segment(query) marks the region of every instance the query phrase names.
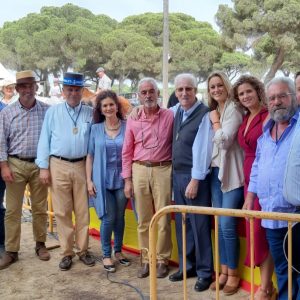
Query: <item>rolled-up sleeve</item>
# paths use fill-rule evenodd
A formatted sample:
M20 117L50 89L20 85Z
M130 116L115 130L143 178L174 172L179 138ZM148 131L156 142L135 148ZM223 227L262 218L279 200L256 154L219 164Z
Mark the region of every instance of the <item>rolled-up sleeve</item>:
M212 142L213 136L213 131L209 117L209 112L203 118L199 126L198 131L195 138L192 149L193 155L193 160L192 175L191 173L193 179L203 180L209 172L209 168L211 163L213 144Z
M127 122L124 141L122 151L122 172L121 174L124 179L127 178L132 177L132 163L134 152L134 135L132 129L132 122L134 121L129 118Z
M233 142L236 137L239 128L242 122L243 118L241 112L235 107L234 103L230 103L227 109L229 110L229 111L225 113L229 116L223 121L222 122L222 128L218 129L215 133L213 140L216 146L220 149L227 149L231 147Z

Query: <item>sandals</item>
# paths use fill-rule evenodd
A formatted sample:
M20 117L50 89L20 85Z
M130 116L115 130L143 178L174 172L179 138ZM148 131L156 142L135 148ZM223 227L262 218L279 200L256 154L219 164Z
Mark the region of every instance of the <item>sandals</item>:
M268 289L267 290L263 289L260 286L259 288L256 292L254 298L256 300L276 300L277 294L277 292L272 283Z
M104 269L108 272L113 273L116 271L115 265L113 264L106 264L104 263L104 259L112 259L109 257L103 257L102 260Z
M215 291L216 291L216 281L214 281L210 286L210 290ZM227 278L226 281L223 283L219 282L219 290L222 290L226 284ZM220 276L223 275L227 277L228 275L229 274L222 273L219 275L219 279L220 281Z
M232 275L228 275L228 277L231 277L238 278L238 282L237 285L234 286L228 285L227 282L223 289L223 294L227 296L232 295L238 292L240 284L240 280L239 276Z
M116 260L122 265L125 266L129 266L131 265L131 261L126 258L123 254L122 252L116 252L115 255Z

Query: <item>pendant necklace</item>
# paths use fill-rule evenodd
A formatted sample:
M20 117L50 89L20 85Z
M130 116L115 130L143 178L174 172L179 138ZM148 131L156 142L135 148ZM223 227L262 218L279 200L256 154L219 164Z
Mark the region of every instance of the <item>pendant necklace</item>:
M80 114L81 113L82 105L82 103L79 110L79 111L75 120L74 120L69 111L66 103L65 102L66 109L68 114L72 121L74 125L73 129L72 130L72 131L75 136L77 134L79 130L77 126L77 122Z

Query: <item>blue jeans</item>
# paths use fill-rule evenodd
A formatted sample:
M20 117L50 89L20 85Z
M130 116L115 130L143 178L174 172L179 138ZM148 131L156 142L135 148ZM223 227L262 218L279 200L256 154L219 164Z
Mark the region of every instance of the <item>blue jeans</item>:
M121 252L122 249L125 221L124 219L127 202L124 192L123 187L122 189L112 190L106 190L106 213L101 219L101 225L100 229L103 257L111 257L111 242L112 232L114 232L114 252Z
M279 300L284 300L288 299L288 264L285 258L283 247L283 242L285 235L287 231L287 228L271 229L266 228L266 235L269 245L270 250L275 266L275 271L277 279L277 283L279 292ZM300 275L294 271L292 271L292 290L293 300L300 300Z
M231 217L219 216L219 242L220 262L222 265L226 265L231 269L236 269L238 266L240 249L239 248L239 239L237 231L237 217ZM218 178L219 168L213 166L211 177L211 187L212 201L213 207L220 208L239 209L242 207L244 199L243 196L244 194L243 187L238 188L224 193L221 190L221 183Z
M4 218L5 216L5 209L3 205L4 199L5 187L6 189L5 183L0 174L0 248L4 248L5 236Z

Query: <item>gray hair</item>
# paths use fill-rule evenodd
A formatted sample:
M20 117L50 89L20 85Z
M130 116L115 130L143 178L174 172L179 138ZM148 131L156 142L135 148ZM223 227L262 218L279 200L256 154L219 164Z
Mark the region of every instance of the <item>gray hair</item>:
M140 89L141 85L145 83L149 83L153 85L154 89L157 91L159 90L158 87L157 83L154 78L150 77L146 77L142 79L138 82L138 91L140 91Z
M182 73L180 74L179 74L175 77L174 82L175 88L177 87L180 81L184 79L184 80L188 80L193 86L193 87L197 89L197 82L196 78L193 74L187 73Z
M295 84L294 83L290 78L286 77L276 77L278 78L274 78L266 84L265 88L266 94L271 86L276 84L280 84L281 83L287 85L290 93L291 93L291 96L293 105L297 103L296 94ZM268 97L267 100L268 102Z

